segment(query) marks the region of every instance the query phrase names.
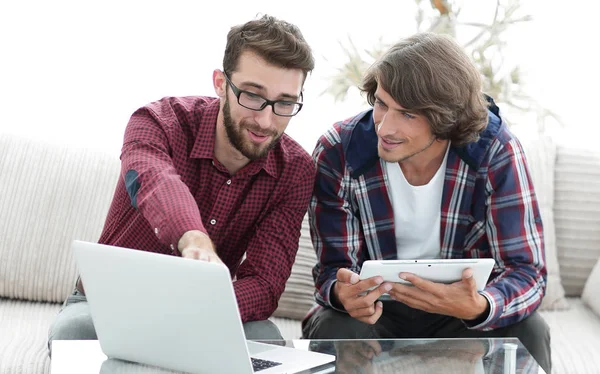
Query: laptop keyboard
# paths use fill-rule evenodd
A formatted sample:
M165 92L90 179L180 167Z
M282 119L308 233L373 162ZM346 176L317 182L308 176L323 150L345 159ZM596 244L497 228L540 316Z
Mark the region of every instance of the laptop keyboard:
M253 358L251 358L252 363L254 372L256 372L276 366L281 365L281 363L272 361L264 360Z

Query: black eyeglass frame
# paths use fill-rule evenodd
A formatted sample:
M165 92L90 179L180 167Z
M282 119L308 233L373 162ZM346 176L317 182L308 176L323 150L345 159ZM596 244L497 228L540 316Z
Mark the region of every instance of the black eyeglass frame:
M303 103L299 102L284 100L270 100L262 96L252 92L240 89L233 84L227 74L224 71L223 74L237 99L238 104L247 109L255 111L261 111L268 106L271 106L274 114L283 117L292 117L298 114L301 109L302 109ZM245 105L240 102L240 96L244 93L252 97L259 98L264 101L260 108L255 108L249 107ZM297 106L299 108L292 114L281 114L277 112L275 105L276 103L292 104ZM300 95L300 99L303 100L303 95L301 91Z

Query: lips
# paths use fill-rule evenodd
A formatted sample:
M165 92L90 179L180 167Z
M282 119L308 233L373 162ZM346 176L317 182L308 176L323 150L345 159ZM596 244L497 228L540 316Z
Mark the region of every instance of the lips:
M396 148L403 144L403 141L395 141L387 140L384 138L380 138L380 143L383 148L387 150L391 150Z
M261 143L267 140L271 135L269 134L257 133L250 130L247 130L250 137L254 142Z

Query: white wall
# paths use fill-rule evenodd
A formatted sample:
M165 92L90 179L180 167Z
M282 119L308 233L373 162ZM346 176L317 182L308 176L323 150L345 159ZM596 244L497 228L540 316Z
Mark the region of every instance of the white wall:
M401 0L354 3L345 1L319 1L289 2L276 1L212 2L185 0L161 1L26 1L2 2L0 6L0 130L62 142L106 149L118 154L124 128L131 113L139 106L167 95L213 95L211 77L213 69L220 68L226 33L231 26L254 18L257 13L268 13L297 24L315 51L317 67L306 83L305 108L291 123L288 132L310 151L319 135L335 121L349 116L360 110L362 101L356 92L344 103L334 103L330 97L320 95L329 83L326 79L343 60L338 42L350 34L360 48L368 48L382 36L388 42L414 31L414 2ZM598 133L599 123L591 118L596 105L594 95L599 82L595 67L599 65L596 57L595 25L600 6L594 1L547 2L540 0L523 0L535 20L522 28L515 28L511 59L516 59L525 71L529 89L541 103L556 110L569 126L569 134L586 134L581 138L594 139L588 133ZM496 2L489 0L463 0L468 10L489 8Z

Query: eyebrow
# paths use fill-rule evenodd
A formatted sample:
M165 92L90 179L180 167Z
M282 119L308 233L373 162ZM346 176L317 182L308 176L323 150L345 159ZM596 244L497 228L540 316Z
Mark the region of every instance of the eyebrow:
M253 82L249 81L245 81L240 83L238 88L242 90L244 90L244 88L255 88L259 90L264 92L266 89L263 85ZM274 101L283 100L289 100L296 101L300 98L298 97L300 96L286 93L280 93L276 100Z
M390 108L403 114L410 114L415 116L419 114L415 112L410 110L402 109ZM389 107L385 101L378 95L375 92L374 96L375 98L389 108Z

